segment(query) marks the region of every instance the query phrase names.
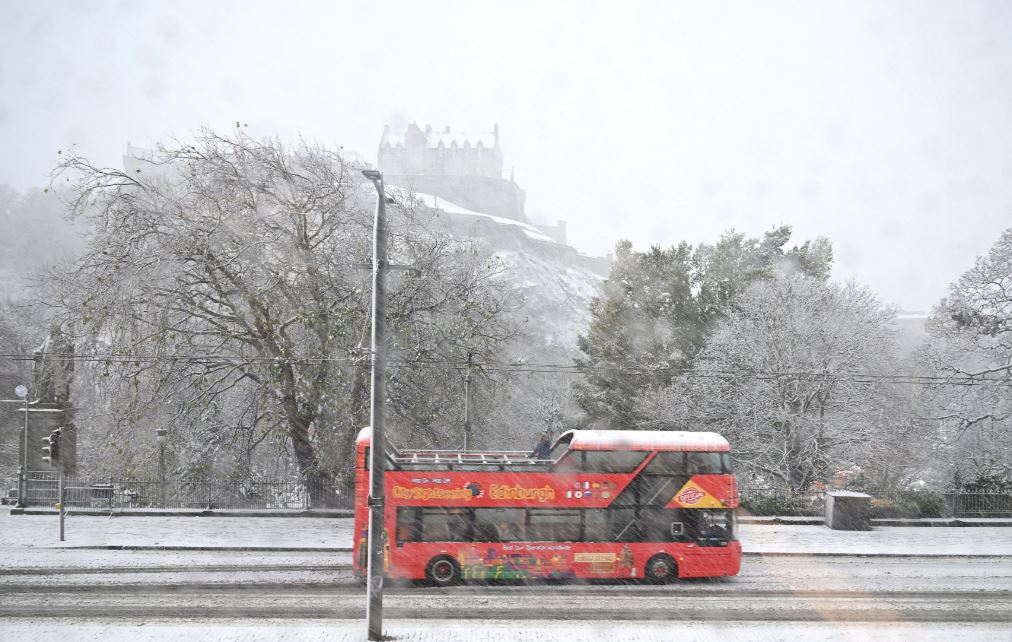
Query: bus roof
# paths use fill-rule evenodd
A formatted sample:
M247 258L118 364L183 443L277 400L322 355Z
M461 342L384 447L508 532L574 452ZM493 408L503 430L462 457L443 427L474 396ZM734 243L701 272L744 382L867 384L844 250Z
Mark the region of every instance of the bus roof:
M572 435L569 446L573 450L621 450L696 451L730 452L729 442L719 434L710 432L666 431L621 430L572 430L560 436L556 443L562 442L567 436Z
M730 452L730 446L727 440L719 434L711 432L619 430L572 430L564 433L556 440L556 444L568 441L570 449L577 450L641 450ZM371 427L365 427L358 433L357 443L370 442Z

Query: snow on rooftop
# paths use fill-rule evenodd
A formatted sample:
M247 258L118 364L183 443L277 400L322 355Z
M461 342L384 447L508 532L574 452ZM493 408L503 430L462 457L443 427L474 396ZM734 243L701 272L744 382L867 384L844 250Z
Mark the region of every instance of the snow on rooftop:
M384 187L390 195L405 201L413 199L433 209L437 209L448 214L467 216L488 220L499 225L519 227L526 236L535 240L556 244L558 242L546 235L535 227L529 224L468 209L434 195L419 192L415 192L395 186L388 185Z
M728 452L730 448L728 441L717 433L709 432L663 431L607 430L573 430L570 448L578 450L605 450L618 449L641 450L670 450L674 451L695 450Z
M469 143L471 147L476 147L480 142L483 147L490 148L495 146L494 132L483 132L475 134L464 132L431 131L427 136L427 143L428 147L437 147L441 144L446 147L451 147L455 142L458 147L462 147Z
M452 147L455 143L458 148L463 148L466 144L476 148L480 142L484 148L494 148L496 143L496 135L494 131L472 132L453 130L448 127L441 129L436 129L426 125L424 129L418 127L417 131L421 132L425 136L427 148L437 148L441 144L447 148ZM405 139L408 131L417 125L413 123L407 127L400 129L386 128L379 145L405 146Z

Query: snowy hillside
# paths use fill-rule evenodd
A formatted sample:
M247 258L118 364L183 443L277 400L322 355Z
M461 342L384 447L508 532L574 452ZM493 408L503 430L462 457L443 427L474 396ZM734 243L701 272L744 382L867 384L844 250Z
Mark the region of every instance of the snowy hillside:
M501 259L507 269L504 276L519 289L524 298L524 313L527 318L526 332L570 353L576 350L577 335L586 331L590 321L589 306L592 299L601 294L608 267L607 259L586 256L571 247L558 243L533 226L526 223L473 211L428 194L413 193L413 198L429 207L439 211L453 233L487 243L490 252Z
M546 343L569 349L575 349L577 336L586 332L590 322L589 306L592 299L600 295L604 278L585 268L568 264L564 256L545 256L535 251L511 250L498 250L495 254L503 260L508 269L508 278L520 288L525 300L525 311L528 317L528 331L535 335L542 335Z

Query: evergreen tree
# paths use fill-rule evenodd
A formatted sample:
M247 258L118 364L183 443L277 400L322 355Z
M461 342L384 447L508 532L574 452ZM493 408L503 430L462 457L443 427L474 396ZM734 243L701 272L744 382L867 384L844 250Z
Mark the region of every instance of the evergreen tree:
M640 402L643 394L669 386L673 376L690 366L716 321L725 316L734 297L756 281L769 279L778 273L798 273L826 281L833 263L830 242L822 237L786 251L792 228L783 225L766 233L762 239L753 239L732 230L724 234L715 245L701 245L694 249L686 242L664 250L655 245L645 252L635 252L630 241L621 241L616 248L615 259L602 297L591 302L592 322L586 334L579 337L578 346L584 356L576 360L586 379L574 386L576 401L590 421L597 421L615 428L634 428L645 420Z

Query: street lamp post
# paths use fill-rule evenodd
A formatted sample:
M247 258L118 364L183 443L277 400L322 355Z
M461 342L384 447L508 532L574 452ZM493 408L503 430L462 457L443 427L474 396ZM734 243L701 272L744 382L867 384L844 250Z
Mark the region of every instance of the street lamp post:
M17 507L24 508L27 504L27 491L28 441L29 436L28 429L28 388L24 385L18 385L15 389L16 395L24 400L24 417L23 438L22 442L23 446L23 454L18 476L19 477Z
M369 511L367 585L367 618L368 640L382 640L382 596L384 568L384 507L385 427L384 417L385 385L385 298L387 263L387 248L385 210L385 195L382 173L376 170L363 170L363 175L372 182L377 192L377 204L374 228L373 282L372 299L372 337L371 354L372 366L371 401L370 488L368 500Z
M165 486L166 482L165 459L165 445L167 438L167 429L163 428L156 428L156 439L159 446L159 507L165 508Z

